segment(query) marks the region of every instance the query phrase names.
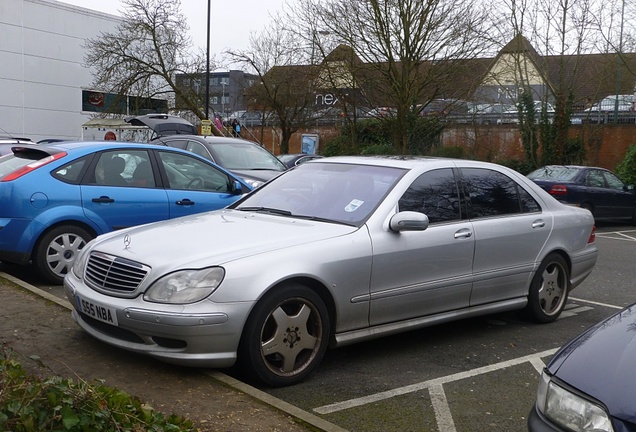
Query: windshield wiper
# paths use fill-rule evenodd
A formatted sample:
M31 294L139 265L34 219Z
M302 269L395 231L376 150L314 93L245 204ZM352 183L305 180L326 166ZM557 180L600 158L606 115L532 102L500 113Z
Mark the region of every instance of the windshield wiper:
M236 209L242 211L265 212L278 215L288 216L292 216L292 213L290 211L281 209L271 208L260 206L254 206L250 207L240 207Z

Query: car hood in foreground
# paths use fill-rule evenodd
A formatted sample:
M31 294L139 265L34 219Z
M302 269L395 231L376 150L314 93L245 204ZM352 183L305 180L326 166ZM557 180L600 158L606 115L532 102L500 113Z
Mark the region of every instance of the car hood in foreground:
M634 378L636 355L636 305L632 305L586 331L561 349L550 362L548 368L555 376L585 393L605 403L611 415L631 423L636 423L636 386L634 386Z
M356 227L335 223L318 222L259 213L225 209L135 227L103 235L98 238L93 249L99 251L127 258L151 266L155 275L182 268L200 268L212 265L221 265L226 262L283 248L297 246L354 232Z

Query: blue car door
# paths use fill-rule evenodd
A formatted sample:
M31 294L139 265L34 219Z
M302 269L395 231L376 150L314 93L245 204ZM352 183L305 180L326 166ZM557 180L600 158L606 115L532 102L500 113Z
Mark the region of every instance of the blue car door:
M100 153L85 175L81 188L81 196L85 215L98 226L102 233L127 227L168 219L170 215L167 193L160 185L156 171L152 167L150 155L148 150L129 149L118 149Z
M166 193L168 197L170 219L191 214L220 209L225 207L240 198L241 194L234 192L234 185L237 179L214 165L197 157L169 151L158 151L158 159L163 171L166 188ZM248 192L247 187L242 184L242 192Z

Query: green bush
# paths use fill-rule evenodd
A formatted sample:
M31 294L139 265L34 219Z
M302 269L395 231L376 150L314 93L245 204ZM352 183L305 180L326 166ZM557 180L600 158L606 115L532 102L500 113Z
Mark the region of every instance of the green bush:
M636 185L636 145L631 145L628 149L622 161L617 165L616 170L617 175L626 183L632 185Z
M193 431L193 426L190 421L174 415L166 417L145 405L138 399L130 396L124 392L106 386L99 382L92 384L82 381L76 383L71 380L58 377L42 379L27 373L15 358L15 354L3 346L0 355L0 431L26 432L49 431L76 431L80 432L107 431L152 431L156 432Z

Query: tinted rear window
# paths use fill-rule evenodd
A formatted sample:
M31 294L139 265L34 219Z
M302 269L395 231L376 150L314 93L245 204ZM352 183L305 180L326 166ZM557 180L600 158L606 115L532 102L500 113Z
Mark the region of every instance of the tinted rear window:
M21 168L35 161L48 157L50 156L42 152L23 152L16 154L6 155L0 158L0 179L20 168Z
M579 168L558 166L551 167L549 166L547 167L540 168L528 174L528 178L535 180L573 180L581 170Z

